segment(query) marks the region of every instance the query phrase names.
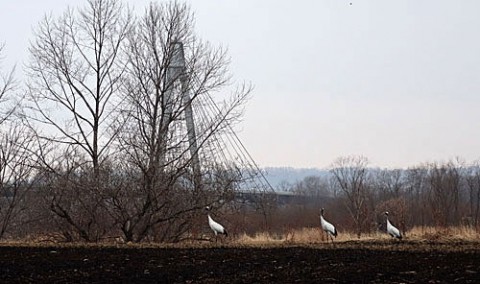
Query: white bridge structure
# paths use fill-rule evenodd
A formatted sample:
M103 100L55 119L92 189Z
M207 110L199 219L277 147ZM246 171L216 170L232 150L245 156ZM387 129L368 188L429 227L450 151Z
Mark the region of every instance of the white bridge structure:
M273 192L273 189L235 132L232 125L227 124L225 130L218 132L210 132L205 127L211 124L216 118L221 117L221 109L208 92L203 92L192 95L192 85L199 84L198 80L186 71L186 63L183 43L178 41L173 43L172 57L166 73L167 90L165 98L166 102L163 116L168 117L174 113L174 108L180 101L184 108L181 124L165 125L169 132L179 132L186 144L180 151L188 151L192 170L195 190L202 186L202 172L205 162L214 161L216 165L226 169L237 170L242 177L242 188L247 188L252 191L267 192ZM168 160L168 154L164 155L163 160ZM164 119L164 123L169 123L168 119Z

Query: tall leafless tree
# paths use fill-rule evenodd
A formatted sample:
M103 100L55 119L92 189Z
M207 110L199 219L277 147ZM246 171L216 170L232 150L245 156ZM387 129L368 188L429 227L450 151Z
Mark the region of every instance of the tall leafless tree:
M139 173L135 202L128 203L118 198L127 195L118 193L114 197L116 206L115 214L119 219L126 240L140 241L145 237L147 232L160 228L166 224L179 221L202 208L208 203L206 183L213 182L224 171L215 164L214 157L202 163L203 175L198 168L200 151L215 139L214 137L229 127L241 114L242 105L246 100L251 88L243 85L214 111L210 119L196 120L194 132L185 125L193 116L192 109L197 107L197 119L204 104L210 104L211 96L229 84L231 80L228 70L228 59L225 49L215 48L197 38L194 33L194 18L189 6L174 1L162 4L151 4L128 38L126 84L124 91L128 95L120 111L123 128L118 140L119 152L126 158L125 162L133 166L125 166ZM188 228L186 224L174 233L173 239ZM176 231L168 227L171 232Z
M368 195L368 171L367 173L368 158L361 156L348 156L346 157L341 157L334 161L331 167L330 171L337 186L345 197L346 202L345 204L353 220L357 237L360 238L362 231L367 220L367 212L366 203Z
M460 167L452 162L444 164L434 163L429 164L429 171L428 178L430 187L429 188L429 203L433 217L435 221L436 225L443 226L458 224L459 220L459 204L461 180L461 176Z
M36 37L30 48L31 60L29 67L30 107L33 114L29 117L44 127L48 127L48 133L43 138L62 144L79 146L89 157L94 168L98 168L114 136L107 131L113 118L113 112L119 104L118 94L125 67L119 59L122 46L131 27L130 17L124 13L123 7L118 1L108 0L89 0L86 8L78 10L69 10L57 19L46 17L39 25L35 32Z
M26 113L28 120L38 128L38 138L52 143L57 150L53 152L65 158L74 158L63 153L78 153L84 160L85 165L76 167L75 171L84 170L90 171L93 181L83 188L68 185L58 188L53 192L51 210L76 230L83 239L92 240L85 232L89 231L80 223L95 224L96 208L89 201L102 199L102 187L101 168L108 156L111 144L119 130L111 130L115 120L114 113L122 99L120 95L121 80L126 68L120 59L122 47L131 28L131 16L119 1L111 0L89 0L85 8L66 11L60 18L45 17L35 31L35 38L30 46L31 61L28 67L29 105ZM71 202L75 202L76 206L84 206L95 211L86 216L75 215L70 209ZM45 166L50 170L56 171L60 168L47 163L47 157L43 157ZM66 195L79 200L73 201L57 197ZM54 172L66 179L65 171ZM71 166L76 162L64 161ZM71 189L70 195L65 193ZM84 188L90 185L94 188Z

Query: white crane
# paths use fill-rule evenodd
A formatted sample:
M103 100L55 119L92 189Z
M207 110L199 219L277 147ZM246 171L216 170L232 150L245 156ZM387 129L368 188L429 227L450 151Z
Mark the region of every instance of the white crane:
M323 216L324 210L324 208L321 208L321 212L320 216L321 224L322 229L329 235L333 244L333 238L337 236L337 232L336 228L332 224L325 220Z
M222 225L215 221L211 218L210 214L208 214L208 220L210 228L212 229L215 235L215 240L217 243L217 235L219 234L223 234L226 236L228 236L228 234L226 230ZM205 208L208 212L210 211L210 207L209 206L205 206L207 207Z
M388 210L385 214L387 219L387 233L391 235L393 237L401 240L402 238L402 236L399 230L395 226L391 224L388 218L389 212L388 214Z

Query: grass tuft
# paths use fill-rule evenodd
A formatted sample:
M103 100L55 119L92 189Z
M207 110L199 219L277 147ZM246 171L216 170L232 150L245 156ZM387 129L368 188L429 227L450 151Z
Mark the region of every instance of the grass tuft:
M280 244L285 242L285 236L276 235L265 232L261 232L254 235L255 236L250 236L246 234L243 234L233 241L233 243L241 245L257 245L276 244Z

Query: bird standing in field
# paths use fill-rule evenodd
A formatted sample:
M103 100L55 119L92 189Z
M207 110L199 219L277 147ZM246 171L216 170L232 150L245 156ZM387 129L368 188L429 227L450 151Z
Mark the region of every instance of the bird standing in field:
M208 220L210 228L212 229L215 235L215 240L217 243L217 235L220 234L224 234L227 238L228 234L226 230L222 225L215 221L211 218L210 214L208 214ZM208 213L210 211L210 207L208 206L204 209L206 209Z
M320 216L321 226L324 231L329 235L333 244L333 238L337 236L337 231L335 227L330 223L324 219L323 215L324 211L324 208L321 208L321 212Z
M402 236L400 232L395 226L391 224L388 218L389 212L388 214L388 211L386 212L385 213L387 221L387 233L391 235L391 236L400 240L402 239Z

